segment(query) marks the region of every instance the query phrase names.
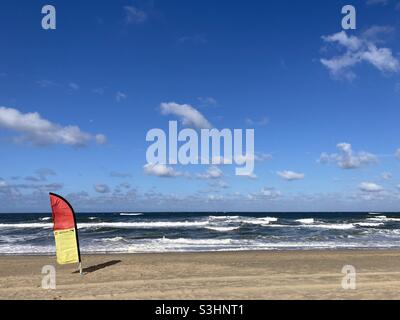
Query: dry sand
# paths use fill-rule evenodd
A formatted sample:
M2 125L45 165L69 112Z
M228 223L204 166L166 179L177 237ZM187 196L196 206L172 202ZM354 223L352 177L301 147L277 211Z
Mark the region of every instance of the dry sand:
M83 262L87 272L84 276L74 273L77 265L56 266L56 290L45 290L41 288L42 277L41 270L44 265L56 265L54 256L0 256L0 299L400 299L400 251L291 251L289 252L242 252L220 253L191 253L100 255L83 256ZM341 284L343 276L341 272L344 265L353 265L357 270L357 290L343 290Z

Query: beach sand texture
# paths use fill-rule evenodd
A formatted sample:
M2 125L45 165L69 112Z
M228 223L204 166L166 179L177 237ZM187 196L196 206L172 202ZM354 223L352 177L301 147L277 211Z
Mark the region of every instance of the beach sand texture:
M144 254L105 255L83 255L83 261L86 275L82 276L73 272L77 270L76 265L56 266L56 290L45 290L41 288L42 277L41 270L44 265L56 265L54 256L0 256L0 299L7 299L400 299L400 252L387 250L377 251L313 251L194 253ZM344 276L341 272L344 265L353 265L357 271L357 290L344 290L341 284Z

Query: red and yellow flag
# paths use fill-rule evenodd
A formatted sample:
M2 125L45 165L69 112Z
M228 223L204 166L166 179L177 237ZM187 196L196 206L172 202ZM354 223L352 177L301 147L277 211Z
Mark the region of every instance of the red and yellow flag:
M52 214L54 226L54 232L56 247L57 262L60 264L81 263L77 229L75 213L72 207L67 200L56 194L50 192L50 201L52 210Z

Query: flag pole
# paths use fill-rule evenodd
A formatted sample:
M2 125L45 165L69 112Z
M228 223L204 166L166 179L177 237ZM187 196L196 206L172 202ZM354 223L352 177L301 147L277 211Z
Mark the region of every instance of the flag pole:
M79 272L82 277L84 274L82 268L82 261L81 256L79 239L78 232L78 228L77 223L76 214L74 210L71 205L67 202L70 207L71 210L73 215L74 223L75 227L75 231L77 246L79 262Z
M80 260L79 265L79 271L81 276L83 276L82 263Z

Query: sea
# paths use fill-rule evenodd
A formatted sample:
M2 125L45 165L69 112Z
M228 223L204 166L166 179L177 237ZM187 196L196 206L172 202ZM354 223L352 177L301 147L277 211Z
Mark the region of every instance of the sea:
M203 252L259 250L374 249L383 249L400 248L400 213L256 213L196 213L117 212L113 213L76 213L81 252L94 254L107 253L148 253L171 252ZM0 255L32 255L55 254L55 249L51 213L36 214L0 214Z

